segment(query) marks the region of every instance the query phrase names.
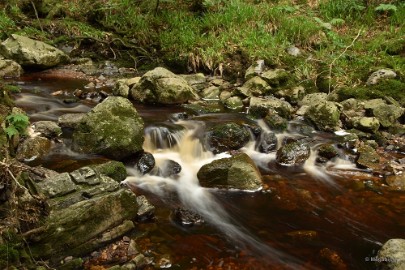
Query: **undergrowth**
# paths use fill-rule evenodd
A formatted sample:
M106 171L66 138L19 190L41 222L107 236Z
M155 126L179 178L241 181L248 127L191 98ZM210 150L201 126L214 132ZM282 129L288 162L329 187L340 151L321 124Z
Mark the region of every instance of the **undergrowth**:
M181 65L184 71L201 71L212 72L222 65L226 67L233 59L231 55L241 53L249 59L243 59L248 62L258 59L264 59L269 66L280 66L293 72L300 82L310 82L314 87L321 76L337 87L348 85L352 86L363 84L366 77L379 66L389 67L399 71L405 68L403 57L405 53L405 46L403 38L405 34L405 4L401 1L377 0L302 0L298 1L286 0L273 1L265 0L165 0L157 1L135 0L58 1L54 0L35 1L37 14L33 11L29 1L11 1L7 4L0 4L0 25L3 30L2 38L16 32L49 42L55 45L68 44L82 53L82 47L100 43L98 55L113 58L130 59L129 63L137 67L147 64L158 65L164 63ZM297 57L291 57L286 51L289 46L297 46L303 53ZM15 18L30 18L17 21Z

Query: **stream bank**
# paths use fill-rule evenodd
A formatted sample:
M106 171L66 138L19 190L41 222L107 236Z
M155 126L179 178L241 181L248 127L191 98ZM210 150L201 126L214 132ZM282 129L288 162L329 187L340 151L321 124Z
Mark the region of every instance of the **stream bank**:
M257 62L246 75L246 82L235 85L220 78L201 74L180 76L161 68L152 70L137 78L126 78L117 82L113 90L107 73L91 77L81 71L85 65L73 65L67 68L75 72L48 71L6 81L22 88L22 92L15 94L16 103L27 111L34 123L32 135L21 134L22 139L3 140L17 150L31 138L42 137L51 146L45 154L22 153L21 161L38 163L62 149L62 159L90 160L94 157L95 163L104 163L107 156L120 159L128 165L136 163L129 172L135 176L123 182L140 196L121 190L118 183L123 180L122 163L113 163L114 167L103 172L79 162L79 168L58 167L59 173L41 171L22 179L23 198L34 198L42 208L35 208L40 223L45 215L49 226L42 228L36 224L16 231L25 233L34 255L46 259L55 250L61 255L51 258L57 268L61 257L64 264L73 261L71 256L80 257L91 253L84 265L90 269L97 265L107 268L113 264L131 267L158 267L171 265L207 267L225 265L232 267L257 265L257 269L282 265L286 260L304 268L329 266L365 268L371 267L363 258L376 256L375 251L387 238L402 237L403 227L401 201L403 190L403 108L391 98L366 100L340 99L339 93L305 93L305 88L292 84L287 71L280 69L270 69ZM133 135L138 143L142 140L142 151L132 150L134 157L130 161L124 151L121 157L98 145L115 146L108 142L111 136L91 131L116 120L124 120L114 131L143 130ZM189 215L196 228L189 230L173 226L167 209L154 209L142 194L160 206L166 200L165 191L173 208L188 206L185 211L177 210L175 215ZM215 221L233 221L225 216L227 211L243 218L239 222L258 231L254 238L231 223L226 234L229 242L220 245L222 229ZM72 132L85 132L93 135L96 146L69 153ZM234 193L229 189L246 190L246 186L231 181L246 173L246 164L250 164L247 179L256 179L260 189L251 195L243 191ZM361 263L343 251L348 247L337 243L348 241L357 234L361 235L356 242ZM205 165L203 174L216 181L202 189L194 182L184 190L189 179L195 181L201 166ZM216 202L205 212L206 205L193 205L194 201L180 197L190 191L200 191L202 202ZM40 121L58 119L57 126L69 132L54 132L41 128ZM125 118L138 113L146 127L126 123ZM77 120L61 121L66 112L83 113ZM65 87L66 74L75 74L74 88ZM137 155L150 152L157 163L153 165ZM146 228L150 236L132 236L133 230ZM128 254L112 258L114 246L122 248ZM122 105L124 114L107 105L110 101ZM169 157L173 162L169 170L158 161ZM134 106L123 97L107 97L111 92L136 100ZM263 241L265 248L264 261L257 258L257 249L263 247ZM68 212L84 213L79 218L64 219ZM93 126L87 119L98 114L104 115ZM207 244L202 255L198 253L199 244L196 238ZM207 221L199 232L199 215ZM227 210L220 216L210 216L223 207ZM100 73L117 69L105 64ZM151 168L140 175L139 168L149 164ZM107 249L96 249L120 237ZM10 188L19 186L8 176ZM58 235L59 231L70 232L67 238ZM353 233L344 232L348 223ZM103 105L112 114L102 113ZM114 206L115 212L111 219L109 211ZM336 231L343 239L332 238ZM85 211L90 207L101 211L97 212ZM47 88L47 83L56 81L53 87ZM74 259L80 269L83 261ZM325 207L323 201L328 201L333 206ZM205 261L204 256L210 256L212 263ZM342 215L347 222L337 222ZM298 241L301 249L292 248ZM270 225L268 219L280 221ZM134 241L143 252L137 252ZM36 151L45 149L41 143ZM33 190L28 188L32 184L38 187ZM30 169L17 163L16 167ZM380 77L382 81L395 79ZM376 223L369 228L370 220ZM211 245L221 247L217 251Z

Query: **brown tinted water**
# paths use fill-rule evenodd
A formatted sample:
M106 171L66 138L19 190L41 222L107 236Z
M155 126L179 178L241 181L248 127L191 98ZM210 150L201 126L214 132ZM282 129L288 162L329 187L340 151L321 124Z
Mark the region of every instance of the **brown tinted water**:
M154 257L156 263L162 262L161 267L170 266L163 263L166 256L170 256L171 269L375 269L376 265L372 261L382 244L390 238L405 238L405 193L391 190L385 185L382 178L363 171L351 170L342 170L337 166L326 169L314 166L309 170L278 167L270 158L269 164L261 162L265 185L263 190L252 192L213 190L204 190L201 205L205 207L211 201L217 203L209 210L218 215L214 216L206 215L208 221L201 226L181 227L172 221L172 211L178 207L183 207L186 202L180 193L179 184L169 179L166 185L176 187L159 194L136 183L130 187L138 194L145 194L157 208L155 221L139 224L131 237L136 237L140 248L144 254ZM71 80L28 76L16 82L23 88L22 93L15 95L17 105L23 107L30 116L32 121L45 120L55 120L61 115L68 112L86 112L97 103L90 100L83 100L73 103L65 103L64 99L77 88L83 89L87 82L83 80ZM50 155L39 163L47 167L60 171L70 171L84 165L106 161L103 157L78 154L69 150L69 137L66 133L62 144L56 145ZM163 107L156 107L134 104L148 126L159 126L168 119L171 114L184 111L180 106ZM196 117L196 121L208 124L223 121L247 121L242 114L220 114ZM334 136L317 133L314 138L315 142L334 141ZM61 90L68 94L60 96L51 94ZM321 175L327 173L327 180L317 174L317 169ZM222 227L230 224L231 229ZM165 179L158 179L161 185ZM197 163L197 159L188 162Z

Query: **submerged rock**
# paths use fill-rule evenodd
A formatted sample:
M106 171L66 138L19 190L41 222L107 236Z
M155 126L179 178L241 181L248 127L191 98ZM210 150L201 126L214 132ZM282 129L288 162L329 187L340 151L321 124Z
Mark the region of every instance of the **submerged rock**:
M381 168L380 159L380 157L372 146L365 145L358 148L359 155L358 158L356 162L360 167L363 167L373 169L377 169Z
M95 107L83 117L78 127L73 134L73 139L74 149L84 152L89 153L101 154L111 158L120 160L130 155L142 150L143 139L143 132L144 124L142 119L130 101L121 97L109 97Z
M405 239L390 239L385 243L379 251L377 255L377 261L378 269L385 270L401 270L405 269Z
M58 49L54 47L39 41L34 40L27 37L21 36L16 34L12 34L11 37L6 40L0 44L0 53L7 58L12 59L21 65L24 66L39 68L49 68L61 64L65 63L70 59L65 53Z
M130 97L135 100L145 103L170 104L177 104L184 103L190 100L197 100L198 96L193 88L188 84L186 80L164 68L159 67L144 74L139 82L130 89Z
M291 142L284 145L277 151L276 160L277 163L281 165L289 166L294 165L301 165L309 158L310 154L310 148L308 144L304 142L300 141L294 141L296 142Z
M155 208L148 200L144 195L143 195L136 197L136 201L138 205L137 218L140 221L146 221L151 219L154 217L155 209Z
M214 188L236 189L245 190L259 190L262 186L262 178L258 169L251 158L246 153L241 153L228 158L223 158L212 162L201 167L197 174L201 186L205 187Z
M215 153L219 153L231 150L237 150L247 144L250 138L250 133L246 128L235 123L227 123L225 124L221 124L214 127L211 131L206 134L209 147L211 151Z
M174 210L173 219L176 223L182 226L188 227L196 225L200 225L204 223L205 222L201 215L191 210L183 208L178 208Z

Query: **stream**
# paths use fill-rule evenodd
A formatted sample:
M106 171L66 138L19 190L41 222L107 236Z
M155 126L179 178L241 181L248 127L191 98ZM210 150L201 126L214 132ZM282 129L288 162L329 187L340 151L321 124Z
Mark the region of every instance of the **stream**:
M162 263L159 268L182 269L375 269L375 264L372 260L383 243L392 238L405 238L405 193L388 189L383 183L383 177L359 169L341 153L340 157L321 166L315 162L317 156L314 150L302 168L282 167L275 164L275 153L266 154L255 151L255 142L251 141L242 150L252 158L262 173L265 185L263 189L252 192L203 188L198 184L197 173L201 166L217 159L229 156L225 153L216 155L204 149L199 136L206 127L215 123L235 121L244 123L250 121L243 113L223 113L202 115L183 120L173 120L173 115L185 111L181 106L163 106L159 107L134 104L145 123L145 138L144 149L154 155L157 164L167 159L174 160L182 166L181 173L175 178L139 174L136 170L128 167L129 177L124 181L136 194L145 195L156 207L156 217L154 221L139 224L131 237L136 238L142 252L157 258L170 258L166 264ZM31 122L43 120L55 120L63 114L88 111L97 104L97 100L82 100L75 102L65 102L75 89L84 89L88 81L79 79L47 78L37 74L28 74L15 81L23 90L15 95L16 105L23 108L29 115ZM44 159L33 163L61 172L70 171L89 164L105 162L106 158L100 156L79 154L70 150L70 133L65 131L60 143L54 143L51 153ZM205 222L199 225L185 227L173 222L173 211L179 207L189 209L201 215ZM305 136L301 133L306 124L296 121L290 123L288 132L276 135L280 142L287 137L297 138ZM310 133L312 147L324 142L338 143L339 135L314 132ZM161 128L174 125L173 131ZM269 129L258 120L258 125L265 129ZM104 90L110 91L107 85Z

